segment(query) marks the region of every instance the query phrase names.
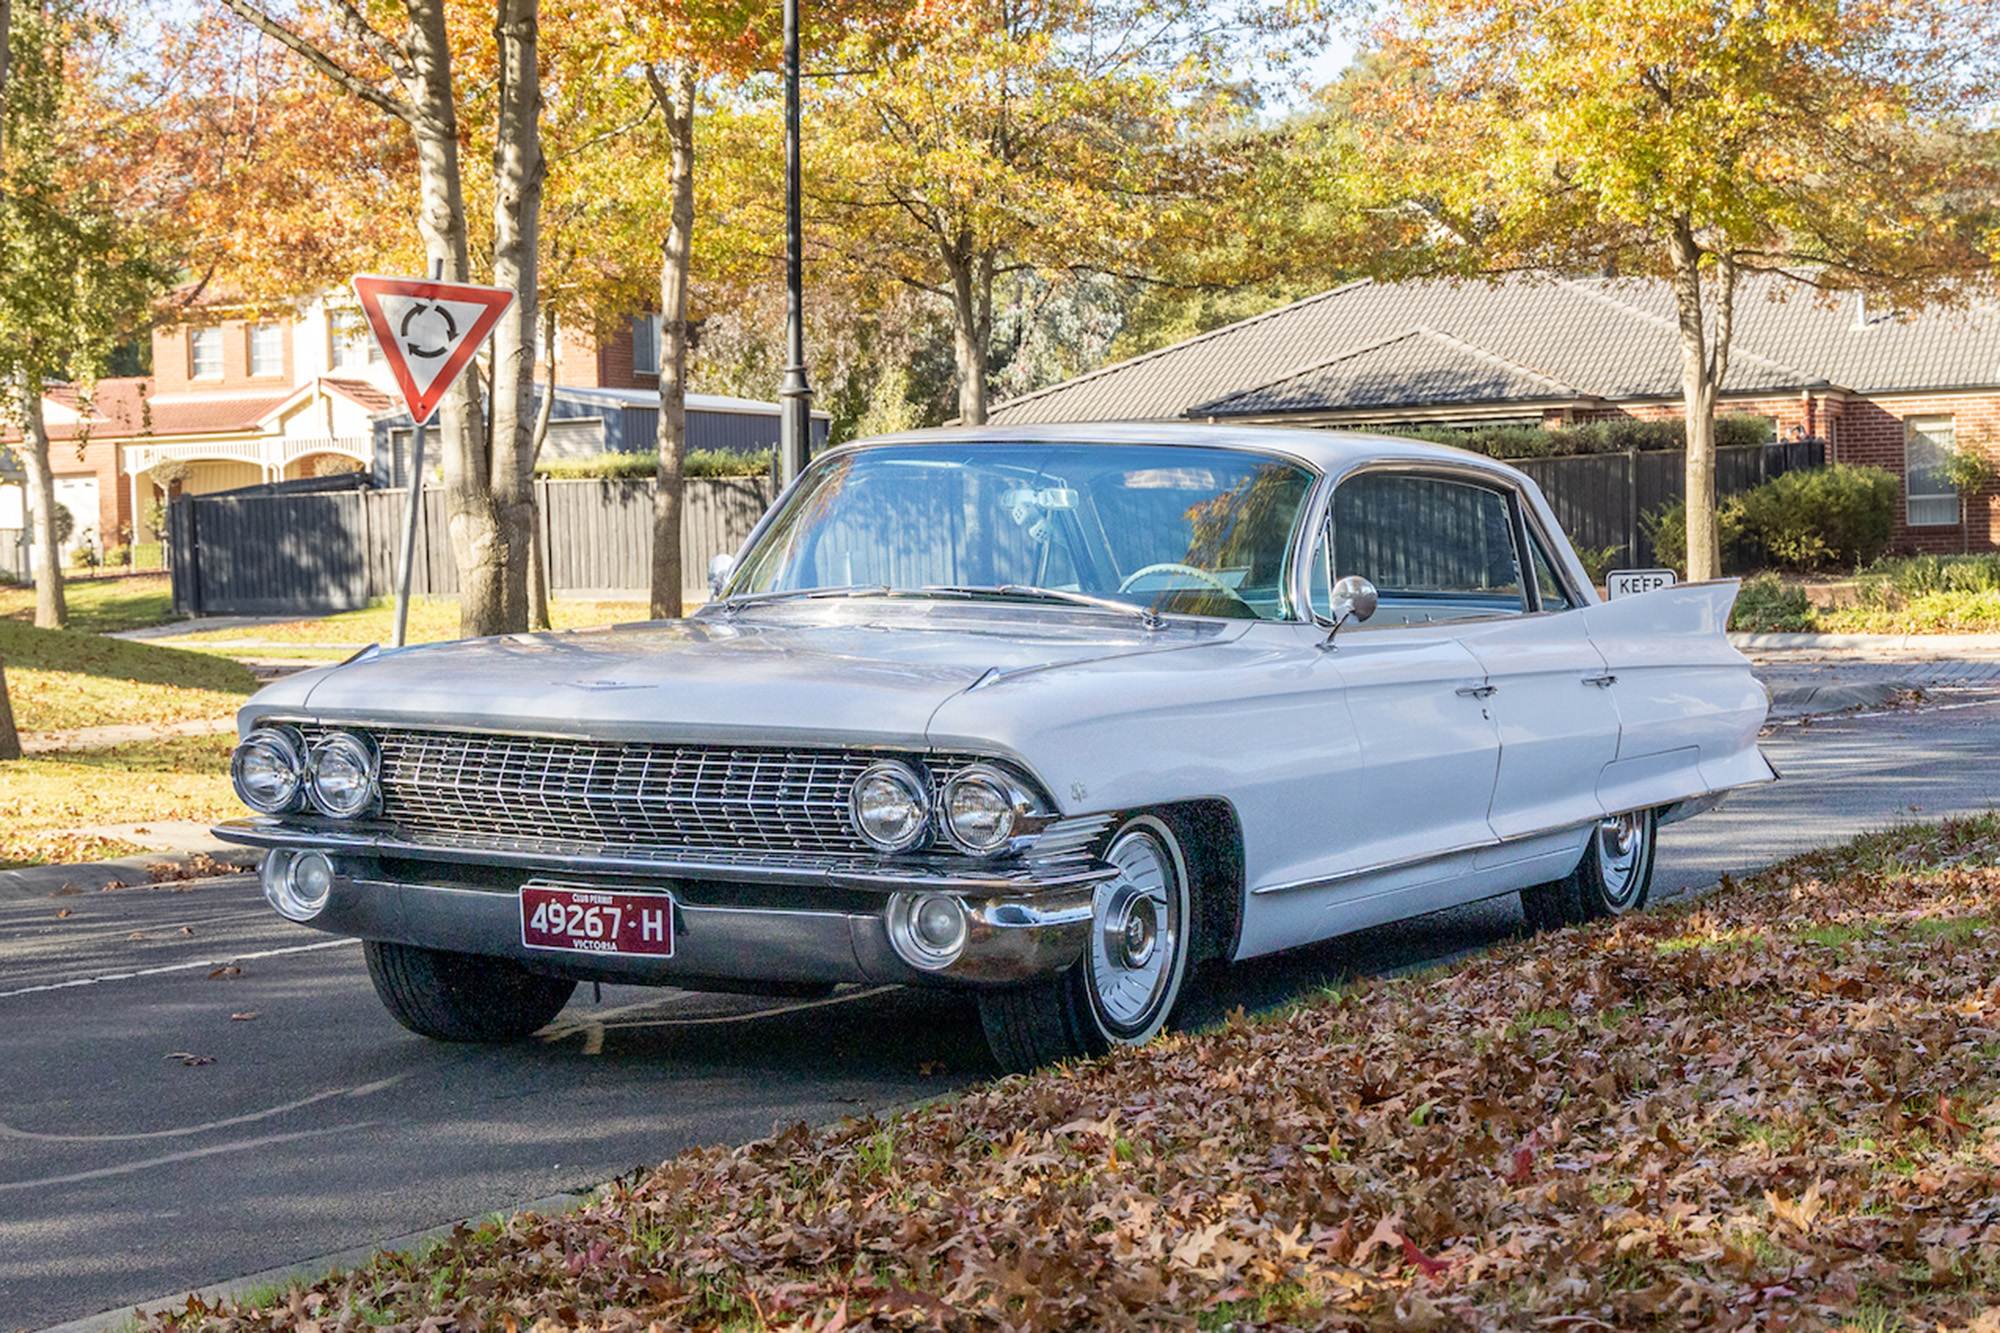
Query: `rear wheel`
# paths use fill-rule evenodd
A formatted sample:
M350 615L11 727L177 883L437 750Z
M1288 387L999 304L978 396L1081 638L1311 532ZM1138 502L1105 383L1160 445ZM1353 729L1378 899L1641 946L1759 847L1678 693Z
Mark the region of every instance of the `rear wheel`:
M1656 858L1657 814L1649 808L1610 817L1594 826L1579 864L1568 877L1520 891L1524 915L1531 930L1541 931L1639 911L1646 905Z
M399 1023L419 1035L443 1041L501 1043L521 1040L547 1024L563 1009L575 987L575 981L539 976L510 959L435 950L400 944L371 941L363 943L369 972L380 1000Z
M1005 1069L1026 1071L1061 1059L1099 1055L1116 1045L1141 1045L1162 1031L1181 998L1186 982L1192 945L1193 906L1187 860L1179 835L1161 818L1146 814L1124 823L1112 840L1105 858L1122 872L1095 889L1090 934L1082 956L1058 978L1027 986L980 994L981 1021L996 1059Z

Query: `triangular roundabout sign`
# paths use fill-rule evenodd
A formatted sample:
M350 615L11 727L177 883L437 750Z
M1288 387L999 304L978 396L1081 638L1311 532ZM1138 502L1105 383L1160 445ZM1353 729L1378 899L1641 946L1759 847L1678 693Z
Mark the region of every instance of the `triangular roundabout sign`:
M359 274L351 281L365 316L397 382L414 420L420 425L428 421L448 389L472 362L479 348L515 298L509 289L421 279Z

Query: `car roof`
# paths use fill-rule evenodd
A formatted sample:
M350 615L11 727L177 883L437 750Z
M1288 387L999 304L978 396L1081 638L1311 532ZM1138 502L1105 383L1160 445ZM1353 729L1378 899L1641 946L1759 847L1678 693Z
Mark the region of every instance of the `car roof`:
M841 446L841 450L910 444L969 442L1038 444L1075 443L1126 445L1166 445L1244 450L1288 456L1335 478L1365 463L1392 461L1448 463L1461 468L1470 466L1516 481L1521 475L1508 465L1465 449L1406 438L1358 432L1283 427L1134 422L995 424L911 431L856 440Z

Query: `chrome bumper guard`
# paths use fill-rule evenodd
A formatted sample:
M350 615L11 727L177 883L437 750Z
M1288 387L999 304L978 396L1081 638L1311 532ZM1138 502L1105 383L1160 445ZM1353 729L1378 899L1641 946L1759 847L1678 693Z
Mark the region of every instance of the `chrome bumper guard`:
M532 968L581 979L699 987L703 980L731 983L894 983L990 986L1016 984L1056 974L1074 963L1087 943L1094 886L1120 873L1110 864L1084 856L970 872L962 866L747 866L469 853L359 835L289 829L246 818L216 827L219 838L280 853L319 851L331 860L335 874L326 906L304 924L335 934L521 960ZM451 882L452 863L544 871L570 883L596 874L607 888L668 894L674 900L676 948L673 957L589 954L528 948L523 944L519 892ZM968 933L962 953L947 967L918 969L896 953L886 921L892 895L948 893L964 906ZM701 904L674 890L680 881L692 885L746 885L766 889L758 906ZM826 889L880 893L881 905L828 909ZM436 863L437 876L390 876L380 869L384 857Z

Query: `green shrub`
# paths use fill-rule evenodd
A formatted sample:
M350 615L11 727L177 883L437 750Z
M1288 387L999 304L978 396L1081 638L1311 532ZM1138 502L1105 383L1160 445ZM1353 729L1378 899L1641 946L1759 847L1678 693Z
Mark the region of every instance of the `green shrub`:
M631 453L605 453L586 458L545 460L537 464L537 474L554 479L640 479L653 477L657 473L658 457L656 450ZM770 473L774 450L766 449L746 453L724 450L691 450L684 458L684 476L697 478L760 476Z
M1687 567L1686 552L1685 503L1677 502L1642 516L1641 527L1651 542L1653 563L1667 566L1684 573ZM1726 497L1718 504L1718 522L1721 552L1721 567L1724 572L1737 572L1755 563L1755 558L1748 553L1739 510L1733 503L1736 497Z
M1766 560L1786 568L1814 570L1830 567L1856 568L1878 558L1889 544L1900 485L1894 474L1879 468L1838 465L1792 472L1731 498L1738 508L1743 534L1757 544Z
M1767 574L1748 580L1743 584L1731 613L1729 628L1735 631L1758 633L1788 633L1811 632L1818 628L1818 614L1802 588L1787 588L1776 576Z
M1625 452L1630 449L1655 452L1685 449L1685 430L1680 420L1646 421L1622 418L1554 428L1513 425L1465 428L1445 426L1393 425L1376 428L1377 433L1455 446L1496 458L1511 459ZM1738 413L1716 417L1717 447L1734 447L1767 443L1773 437L1770 419Z
M1901 598L1908 599L1948 592L1977 593L2000 591L2000 554L1949 556L1884 557L1869 564L1860 572L1864 593L1892 592Z
M1894 474L1875 468L1840 465L1787 473L1760 486L1722 499L1717 506L1723 571L1731 572L1766 564L1803 571L1863 565L1879 557L1889 542L1900 484ZM1685 506L1679 503L1647 515L1643 522L1653 544L1656 561L1686 569Z
M103 561L106 566L115 567L129 566L132 561L132 552L130 546L119 544L107 548L103 556Z

